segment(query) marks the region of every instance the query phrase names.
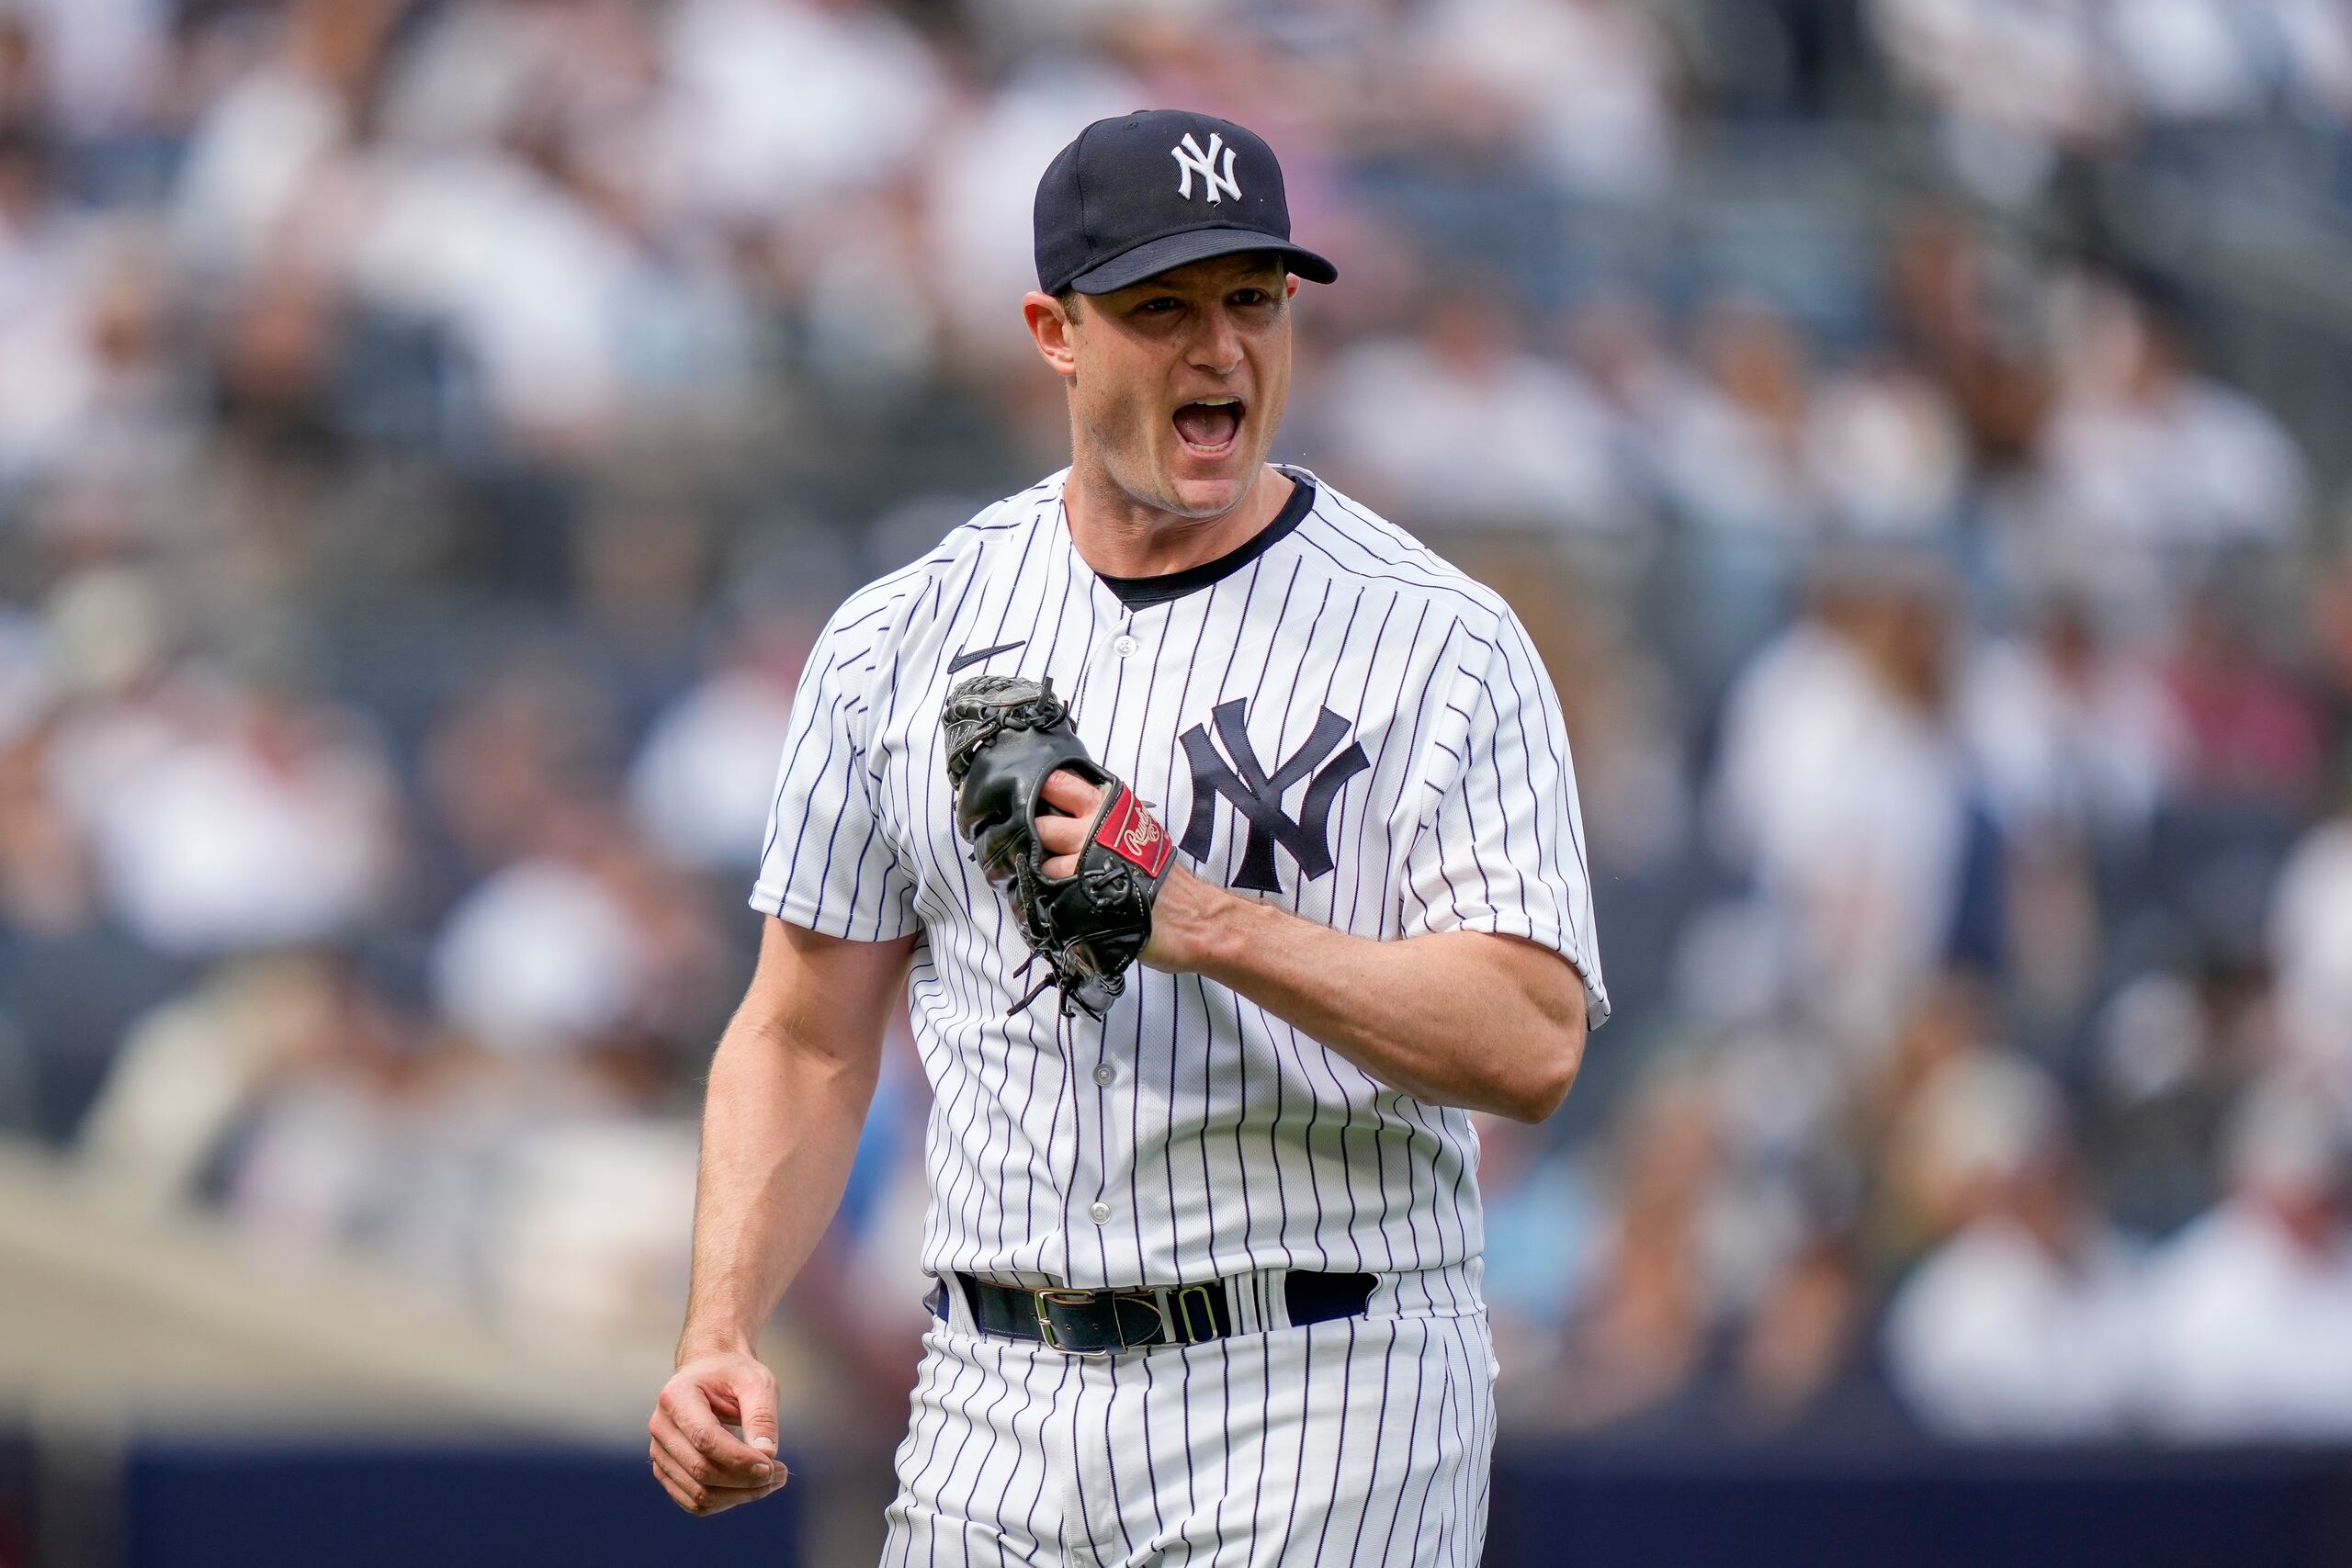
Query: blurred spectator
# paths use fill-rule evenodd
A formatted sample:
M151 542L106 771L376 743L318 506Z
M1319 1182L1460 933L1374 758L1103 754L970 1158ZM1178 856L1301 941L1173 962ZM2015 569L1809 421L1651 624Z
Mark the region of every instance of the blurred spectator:
M1954 524L1968 475L1962 430L1947 399L1934 384L1901 363L1889 359L1859 365L1827 379L1813 399L1804 441L1808 484L1821 498L1826 519L1852 535L1930 538Z
M1684 514L1731 539L1786 545L1810 533L1817 519L1804 467L1812 388L1807 346L1790 321L1763 300L1724 298L1710 303L1695 330L1698 375L1673 378L1659 387L1660 401L1646 412L1659 435L1660 468L1672 501ZM1847 471L1839 482L1854 482L1860 476ZM1835 439L1835 433L1824 426L1824 439Z
M462 881L526 852L541 826L568 806L596 796L615 769L619 743L612 698L583 671L549 648L526 650L465 687L426 739L424 759L424 784L435 818L465 863L450 871Z
M388 897L393 874L392 790L370 736L348 716L311 711L282 696L256 693L192 715L193 723L137 773L106 780L81 796L80 810L110 897L133 931L160 952L195 954L312 942L346 934L368 918Z
M757 225L788 222L895 176L936 135L947 84L940 64L906 22L879 5L860 2L806 4L798 0L686 0L673 8L662 40L669 90L661 145L673 154L687 204L729 222Z
M1710 1099L1700 1081L1683 1075L1650 1087L1617 1130L1607 1206L1586 1286L1577 1298L1550 1373L1513 1381L1503 1401L1520 1421L1579 1430L1628 1419L1676 1399L1699 1375L1720 1324L1721 1147Z
M2034 1070L2012 1059L1981 1057L1953 1066L1929 1090L1933 1108L1954 1143L1953 1166L1966 1184L1963 1224L1905 1281L1890 1304L1886 1327L1888 1360L1896 1386L1923 1424L1940 1436L1975 1440L2112 1438L2126 1430L2137 1371L2132 1320L2136 1279L2123 1247L2104 1230L2086 1188L2058 1089Z
M383 307L447 325L479 367L490 408L524 441L582 447L609 433L628 394L618 337L623 307L639 278L641 259L629 236L599 213L588 172L566 161L560 145L543 141L510 151L492 148L419 152L388 160L375 173L371 212L353 236L348 265L361 296Z
M2308 695L2263 646L2253 609L2209 593L2189 604L2165 674L2185 744L2183 794L2206 807L2234 807L2284 817L2315 805L2326 761L2321 716Z
M296 953L225 964L186 994L143 1018L129 1035L115 1070L80 1133L77 1148L84 1168L115 1195L140 1206L164 1209L199 1195L239 1126L279 1081L347 1052L364 1060L379 1025L348 981L325 962Z
M2352 1110L2352 791L2347 791L2346 805L2334 817L2313 827L2296 847L2280 873L2271 915L2270 938L2283 1033L2301 1068L2329 1085L2341 1102Z
M2132 882L2149 852L2159 815L2186 762L2187 738L2159 671L2143 650L2104 633L2092 605L2082 598L2053 592L2032 610L2022 632L1985 642L1963 675L1957 713L1962 739L2005 843L2006 915L2012 928L2005 956L2031 1028L2061 1032L2080 1016L2100 978L2111 900L2102 897Z
M2020 1091L2015 1055L1995 1039L1992 997L1978 978L1954 969L1929 983L1888 1043L1883 1057L1853 1089L1849 1136L1860 1143L1873 1178L1862 1222L1872 1255L1884 1266L1896 1270L1912 1264L1967 1222L1978 1197L1987 1151L2030 1129L2013 1126L2014 1119L2037 1110L2030 1087Z
M1730 1351L1724 1423L1727 1434L1747 1440L1811 1438L1835 1442L1883 1440L1904 1428L1885 1394L1870 1335L1873 1304L1854 1235L1831 1218L1818 1217L1762 1291Z
M207 106L193 129L177 187L175 218L179 243L189 263L208 278L227 279L294 241L307 207L323 195L346 150L355 102L377 63L385 28L400 9L397 0L298 0L267 23L268 39L258 58Z
M61 609L61 634L114 642L90 650L90 678L115 686L111 701L92 701L66 719L52 749L53 785L87 844L106 897L133 934L161 953L197 955L322 942L351 934L384 906L394 887L398 795L376 736L362 716L322 703L302 691L299 648L260 649L243 671L163 666L144 642L153 634L141 620L161 614L148 584L128 576L88 580Z
M2260 118L2282 92L2304 113L2341 123L2352 102L2352 21L2338 6L2301 0L2259 0L2242 6L2215 0L2143 0L2137 4L2110 4L2106 24L2140 111L2153 119L2204 124Z
M2342 1441L2352 1435L2352 1239L2343 1211L2348 1166L2341 1113L2281 1078L2250 1093L2232 1126L2227 1157L2230 1196L2154 1256L2146 1288L2147 1349L2140 1375L2150 1417L2164 1435L2182 1440L2216 1443L2262 1438Z
M2036 608L2022 634L1991 641L1973 660L1962 690L1960 713L1991 805L2005 824L2019 834L2104 846L2129 846L2144 838L2181 765L2187 739L2158 671L2133 649L2102 631L2094 605L2082 597L2055 592Z
M639 822L659 846L677 863L698 871L746 874L753 871L808 637L800 627L761 626L743 630L730 657L676 701L658 718L630 770L630 801Z
M1571 189L1604 197L1634 197L1656 192L1670 175L1674 139L1671 101L1675 63L1667 36L1644 7L1619 0L1571 0L1551 5L1521 0L1442 0L1427 9L1417 52L1432 113L1447 130L1475 144L1499 145L1555 176Z
M1021 324L1017 302L1036 282L1033 240L1034 177L1007 178L1006 169L1043 171L1060 148L1094 119L1125 114L1151 96L1108 60L1057 50L1026 60L940 140L927 160L922 180L929 250L919 270L936 278L944 320L960 351L1003 372L1015 387L1035 389L1034 378L1011 374L1033 368L1034 346ZM1049 406L1062 419L1061 399Z
M1572 370L1531 353L1506 301L1475 279L1440 282L1442 294L1413 340L1369 343L1351 351L1334 368L1324 414L1344 459L1403 514L1424 520L1434 532L1479 525L1617 529L1634 521L1614 465L1609 419Z
M2169 1235L2208 1209L2221 1195L2222 1145L2229 1118L2246 1089L2276 1058L2262 985L2217 951L2186 975L2161 968L2132 978L2098 1010L2092 1024L2092 1090L2088 1135L2110 1215L2144 1237Z
M2036 193L2053 171L2060 152L2089 148L2116 132L2124 106L2103 67L2098 39L2098 0L1876 0L1871 9L1879 37L1904 75L1946 112L1943 130L1947 155L1957 172L1984 196L2018 203Z
M140 454L132 439L158 435L159 402L176 389L162 356L159 288L145 226L134 221L104 222L58 202L59 151L40 129L0 122L0 484L22 484L74 467L135 462Z
M432 955L433 989L445 1014L486 1047L522 1057L568 1055L624 1032L684 1046L723 1018L719 987L727 977L725 950L700 891L636 840L616 811L584 805L566 807L535 828L533 852L481 882L451 913Z
M167 0L16 0L12 9L27 23L43 58L43 87L49 108L62 128L78 139L119 136L140 129L152 114L160 76L167 62L165 31L173 10Z
M2038 265L2016 239L1966 226L1953 214L1929 207L1908 214L1896 227L1888 245L1886 288L1902 340L1952 401L1983 479L1998 479L2029 459L2040 439L2050 400L2052 367L2047 359L2046 291Z
M2062 343L2060 391L2041 441L2048 520L2069 565L2107 575L2136 566L2164 582L2180 570L2232 547L2278 549L2297 543L2308 502L2309 479L2301 454L2273 416L2238 390L2188 370L2170 323L2111 284L2090 280L2065 291L2059 317Z
M1971 786L1944 720L1950 637L1949 587L1939 574L1914 560L1883 558L1849 565L1820 589L1813 615L1757 657L1728 697L1713 802L1722 843L1792 926L1803 989L1846 1040L1858 1044L1886 1037L1914 991L1943 959L1958 914Z
M492 1049L519 1053L562 1053L625 1022L642 983L643 958L626 912L591 874L559 863L525 860L488 878L455 908L437 942L434 961L436 1001L453 1021Z
M1540 1134L1520 1124L1481 1115L1478 1120L1481 1152L1479 1179L1487 1256L1482 1284L1499 1360L1530 1371L1547 1361L1560 1346L1562 1331L1590 1281L1600 1235L1597 1201L1577 1153L1545 1148Z

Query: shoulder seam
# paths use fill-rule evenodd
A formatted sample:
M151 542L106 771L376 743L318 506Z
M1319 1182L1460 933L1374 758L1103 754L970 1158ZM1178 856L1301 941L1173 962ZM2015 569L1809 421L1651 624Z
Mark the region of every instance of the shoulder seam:
M1424 593L1450 595L1467 604L1493 626L1509 608L1497 592L1446 562L1432 566L1408 558L1389 558L1377 552L1319 510L1311 512L1297 532L1300 541L1331 562L1333 567L1348 576L1396 583L1404 588ZM1325 543L1310 535L1308 525L1319 525L1323 535L1361 552L1377 570L1342 561Z

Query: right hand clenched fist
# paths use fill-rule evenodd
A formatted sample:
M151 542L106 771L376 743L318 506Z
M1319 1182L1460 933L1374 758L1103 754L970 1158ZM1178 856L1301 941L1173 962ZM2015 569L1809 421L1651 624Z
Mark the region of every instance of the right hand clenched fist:
M765 1497L786 1483L786 1469L776 1461L776 1393L774 1377L761 1361L747 1353L717 1353L695 1357L682 1363L662 1390L649 1425L652 1468L662 1487L681 1507L695 1515L709 1515ZM742 1429L740 1438L727 1430L728 1421Z

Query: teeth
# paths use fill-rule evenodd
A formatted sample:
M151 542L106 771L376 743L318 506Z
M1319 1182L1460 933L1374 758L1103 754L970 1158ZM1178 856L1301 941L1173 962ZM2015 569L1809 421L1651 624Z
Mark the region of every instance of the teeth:
M1224 406L1238 404L1241 400L1229 396L1193 400L1203 406Z

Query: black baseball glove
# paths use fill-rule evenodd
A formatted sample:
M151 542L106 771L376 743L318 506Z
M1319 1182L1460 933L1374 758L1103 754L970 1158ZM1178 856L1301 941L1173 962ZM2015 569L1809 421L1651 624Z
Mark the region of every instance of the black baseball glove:
M1124 988L1124 972L1137 959L1150 934L1152 906L1173 859L1173 844L1130 787L1093 761L1049 682L982 674L954 686L944 707L948 778L956 798L957 829L987 878L1010 901L1026 944L1051 970L1012 1010L1018 1012L1053 985L1059 987L1065 1016L1075 1007L1100 1020ZM1049 879L1041 872L1046 854L1035 829L1047 776L1065 766L1102 790L1104 803L1091 825L1075 875Z

